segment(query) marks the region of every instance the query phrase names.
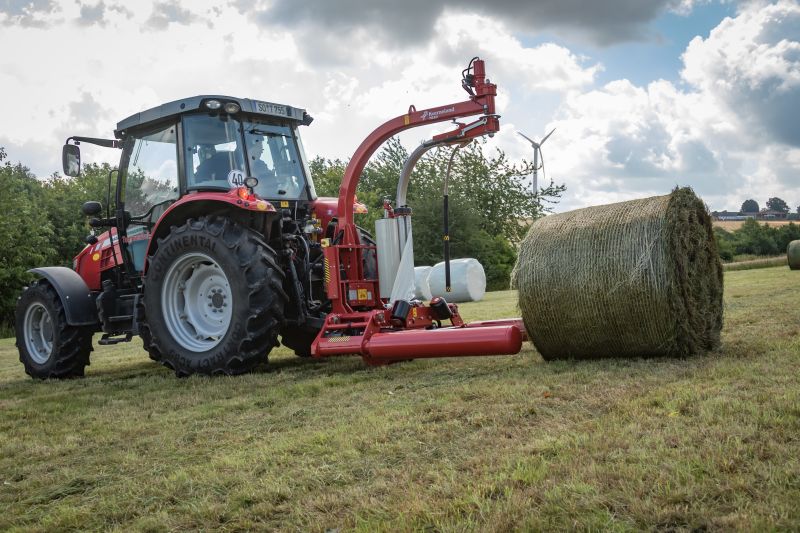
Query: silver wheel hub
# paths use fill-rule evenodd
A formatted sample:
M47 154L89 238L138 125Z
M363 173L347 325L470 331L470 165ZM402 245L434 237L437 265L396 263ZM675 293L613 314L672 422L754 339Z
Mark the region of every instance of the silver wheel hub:
M42 303L34 302L27 308L24 320L24 331L26 348L33 361L40 365L46 363L49 359L53 350L53 334L54 330L51 315Z
M233 298L228 279L219 265L207 255L199 252L189 252L179 257L170 267L166 274L161 293L162 310L167 328L172 337L185 349L195 352L204 352L218 345L222 340L227 332L231 322Z

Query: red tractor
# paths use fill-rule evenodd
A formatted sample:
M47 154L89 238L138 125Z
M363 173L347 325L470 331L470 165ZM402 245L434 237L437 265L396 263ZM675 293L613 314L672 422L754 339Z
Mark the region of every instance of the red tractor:
M122 150L114 198L108 198L105 216L99 202L87 202L83 208L93 228L109 228L104 233L87 237L87 245L74 259L73 268L45 267L30 270L40 277L20 295L16 316L17 345L27 373L36 378L61 378L84 375L95 332L103 332L99 345L127 342L138 334L151 358L173 369L179 377L194 374L239 374L262 362L279 340L301 357L360 354L369 365L426 357L518 353L525 334L520 319L464 324L455 305L436 298L427 305L409 296L407 270L411 260L411 209L405 205L405 192L412 167L421 154L434 146L461 145L478 136L491 135L500 128L494 101L497 87L486 79L483 61L475 57L462 74L462 84L470 97L465 101L420 111L413 108L380 126L360 146L347 166L338 199L316 197L298 128L310 125L313 119L302 109L256 100L207 95L171 102L126 118L117 125L114 140L71 136L63 148L64 174L79 175L81 142ZM404 129L476 115L480 118L424 143L411 156L400 178L396 208L388 203L375 240L355 224L353 214L367 208L355 201L358 180L368 159L383 142Z

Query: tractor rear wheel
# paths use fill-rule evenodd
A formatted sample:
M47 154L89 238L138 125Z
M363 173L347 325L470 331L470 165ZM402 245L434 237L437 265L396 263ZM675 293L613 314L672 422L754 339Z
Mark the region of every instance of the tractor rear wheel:
M145 346L152 358L173 369L179 377L195 374L239 374L249 371L258 363L267 360L268 353L277 343L277 334L283 321L287 296L282 287L283 275L275 260L276 254L256 233L223 217L205 217L188 220L183 226L173 229L150 258L144 285L144 317L139 329Z
M16 311L16 344L26 372L32 377L41 379L56 378L66 378L83 376L85 367L89 364L89 357L92 350L92 328L68 326L63 304L57 292L47 281L39 280L26 289L18 300Z

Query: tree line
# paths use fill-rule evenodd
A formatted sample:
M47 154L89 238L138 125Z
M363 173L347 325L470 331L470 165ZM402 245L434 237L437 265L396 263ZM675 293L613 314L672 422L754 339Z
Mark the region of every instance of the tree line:
M739 229L731 232L719 227L715 227L714 231L720 256L724 260L733 260L736 255L778 255L786 252L788 244L794 240L800 240L800 225L791 223L780 226L771 226L767 223L760 223L753 219L747 219Z
M777 197L771 197L766 201L765 209L782 213L785 215L789 215L791 210L789 204L781 198ZM747 199L742 204L740 210L741 213L757 213L760 211L760 207L757 201L753 199ZM800 206L797 206L794 214L800 214Z
M40 180L22 163L11 164L5 150L0 147L0 267L0 329L7 333L12 324L16 300L23 287L34 278L26 270L38 266L53 265L72 266L72 259L83 248L90 229L80 207L87 201L98 200L105 204L108 193L108 177L113 167L107 164L85 164L80 177L72 178L56 174ZM516 256L516 245L524 235L531 221L543 215L565 190L564 186L551 183L538 191L532 191L526 178L534 171L530 162L511 163L500 149L488 154L484 143L476 141L459 151L454 160L449 182L451 257L475 257L485 267L488 289L506 289ZM416 265L432 265L442 260L442 191L445 172L453 149L434 149L421 158L415 168L408 191L408 203L413 207L414 245ZM374 221L383 215L383 198L395 199L398 176L409 153L393 138L366 166L359 185L358 200L369 207L369 214L357 215L356 222L369 230L374 229ZM337 196L347 161L317 157L309 163L318 196Z

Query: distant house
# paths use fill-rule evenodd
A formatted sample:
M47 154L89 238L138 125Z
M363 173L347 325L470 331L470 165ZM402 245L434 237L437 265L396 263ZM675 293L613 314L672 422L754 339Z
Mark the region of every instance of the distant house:
M758 213L757 218L760 220L785 220L787 217L787 213L780 211L771 210L767 209L763 209Z
M765 208L758 212L733 212L725 210L721 211L714 211L711 213L713 220L724 221L740 221L752 218L765 221L778 220L797 219L797 217L792 214L788 214L781 211L770 210Z
M716 220L722 221L731 220L744 220L751 217L739 212L732 212L725 210L723 211L716 211L712 212L712 217Z

